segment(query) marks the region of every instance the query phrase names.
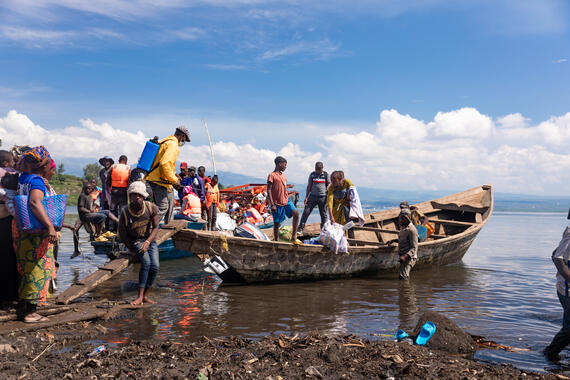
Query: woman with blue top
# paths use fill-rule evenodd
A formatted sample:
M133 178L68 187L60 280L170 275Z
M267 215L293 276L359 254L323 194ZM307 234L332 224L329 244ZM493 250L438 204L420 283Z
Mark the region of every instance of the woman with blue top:
M18 168L21 172L18 182L18 194L28 196L30 210L40 223L44 225L46 229L40 232L34 233L23 232L14 220L13 227L14 243L15 247L18 271L20 275L19 298L20 302L19 313L24 322L31 323L48 321L48 319L36 313L37 306L45 303L50 292L50 284L55 272L54 245L58 239L57 232L49 218L42 203L45 196L51 195L41 175L51 163L51 158L48 151L42 146L37 146L24 153L18 164Z

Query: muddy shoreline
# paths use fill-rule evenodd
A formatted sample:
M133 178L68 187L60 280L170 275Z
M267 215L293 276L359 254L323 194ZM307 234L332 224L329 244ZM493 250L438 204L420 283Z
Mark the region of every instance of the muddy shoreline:
M70 323L32 331L20 331L0 334L1 372L6 379L41 378L95 379L114 378L232 379L296 379L300 378L323 379L408 379L427 378L450 379L554 379L566 377L552 373L540 374L521 370L508 365L490 364L402 342L384 341L371 341L355 336L322 335L315 331L303 336L267 336L257 341L236 337L217 339L203 337L194 342L182 343L160 340L135 341L124 345L110 346L104 351L92 357L85 356L97 346L97 340L104 340L107 329L104 322L95 321L85 322Z

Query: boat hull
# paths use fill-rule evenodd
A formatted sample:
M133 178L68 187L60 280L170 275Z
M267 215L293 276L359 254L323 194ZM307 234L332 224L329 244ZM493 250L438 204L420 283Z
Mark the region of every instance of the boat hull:
M335 254L325 247L318 245L296 245L291 243L259 240L224 235L219 232L182 230L172 237L176 249L192 252L203 261L213 257L219 257L247 283L263 283L297 281L308 281L366 276L397 272L399 268L398 245L388 243L398 236L396 221L399 213L399 208L365 215L366 222L364 227L354 227L353 236L347 240L352 243L347 252ZM482 228L491 216L493 207L492 186L484 185L457 194L418 204L418 209L430 216L430 223L435 224L435 234L427 241L419 243L418 258L414 270L426 267L455 263L461 260ZM318 223L312 226L307 226L304 230L314 230L313 235L318 233L320 229Z
M191 231L184 231L174 236L174 246L178 249L194 252L199 258L204 259L215 253L220 257L243 278L246 283L261 283L320 280L366 276L397 272L399 267L397 246L388 246L376 248L361 247L353 248L347 253L336 254L321 246L297 246L286 243L279 243L232 237L211 233L196 234ZM479 231L477 230L469 234L437 244L432 242L420 243L418 250L418 260L414 269L431 266L448 264L460 261L466 253Z

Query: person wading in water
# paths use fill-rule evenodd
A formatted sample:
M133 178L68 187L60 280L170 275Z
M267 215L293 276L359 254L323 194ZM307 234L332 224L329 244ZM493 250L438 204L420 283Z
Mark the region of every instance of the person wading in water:
M148 294L158 273L159 267L159 255L158 246L155 240L158 231L159 219L159 214L158 207L154 204L145 200L148 196L145 184L139 181L135 181L129 187L127 193L131 202L122 210L119 221L119 236L132 254L137 256L141 260L141 265L139 273L139 293L138 298L131 302L134 305L139 305L145 303L155 303L148 298Z

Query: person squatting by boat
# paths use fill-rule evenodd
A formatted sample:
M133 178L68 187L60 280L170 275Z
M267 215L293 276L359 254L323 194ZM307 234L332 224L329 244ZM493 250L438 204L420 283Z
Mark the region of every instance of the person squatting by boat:
M123 208L119 221L119 226L118 230L119 236L131 253L139 258L141 262L141 266L139 272L139 292L138 296L131 304L138 305L144 303L155 303L147 297L159 271L159 256L158 246L155 240L158 230L160 220L158 207L154 204L145 200L149 195L146 191L144 183L137 181L130 184L128 191L130 201L127 207Z

